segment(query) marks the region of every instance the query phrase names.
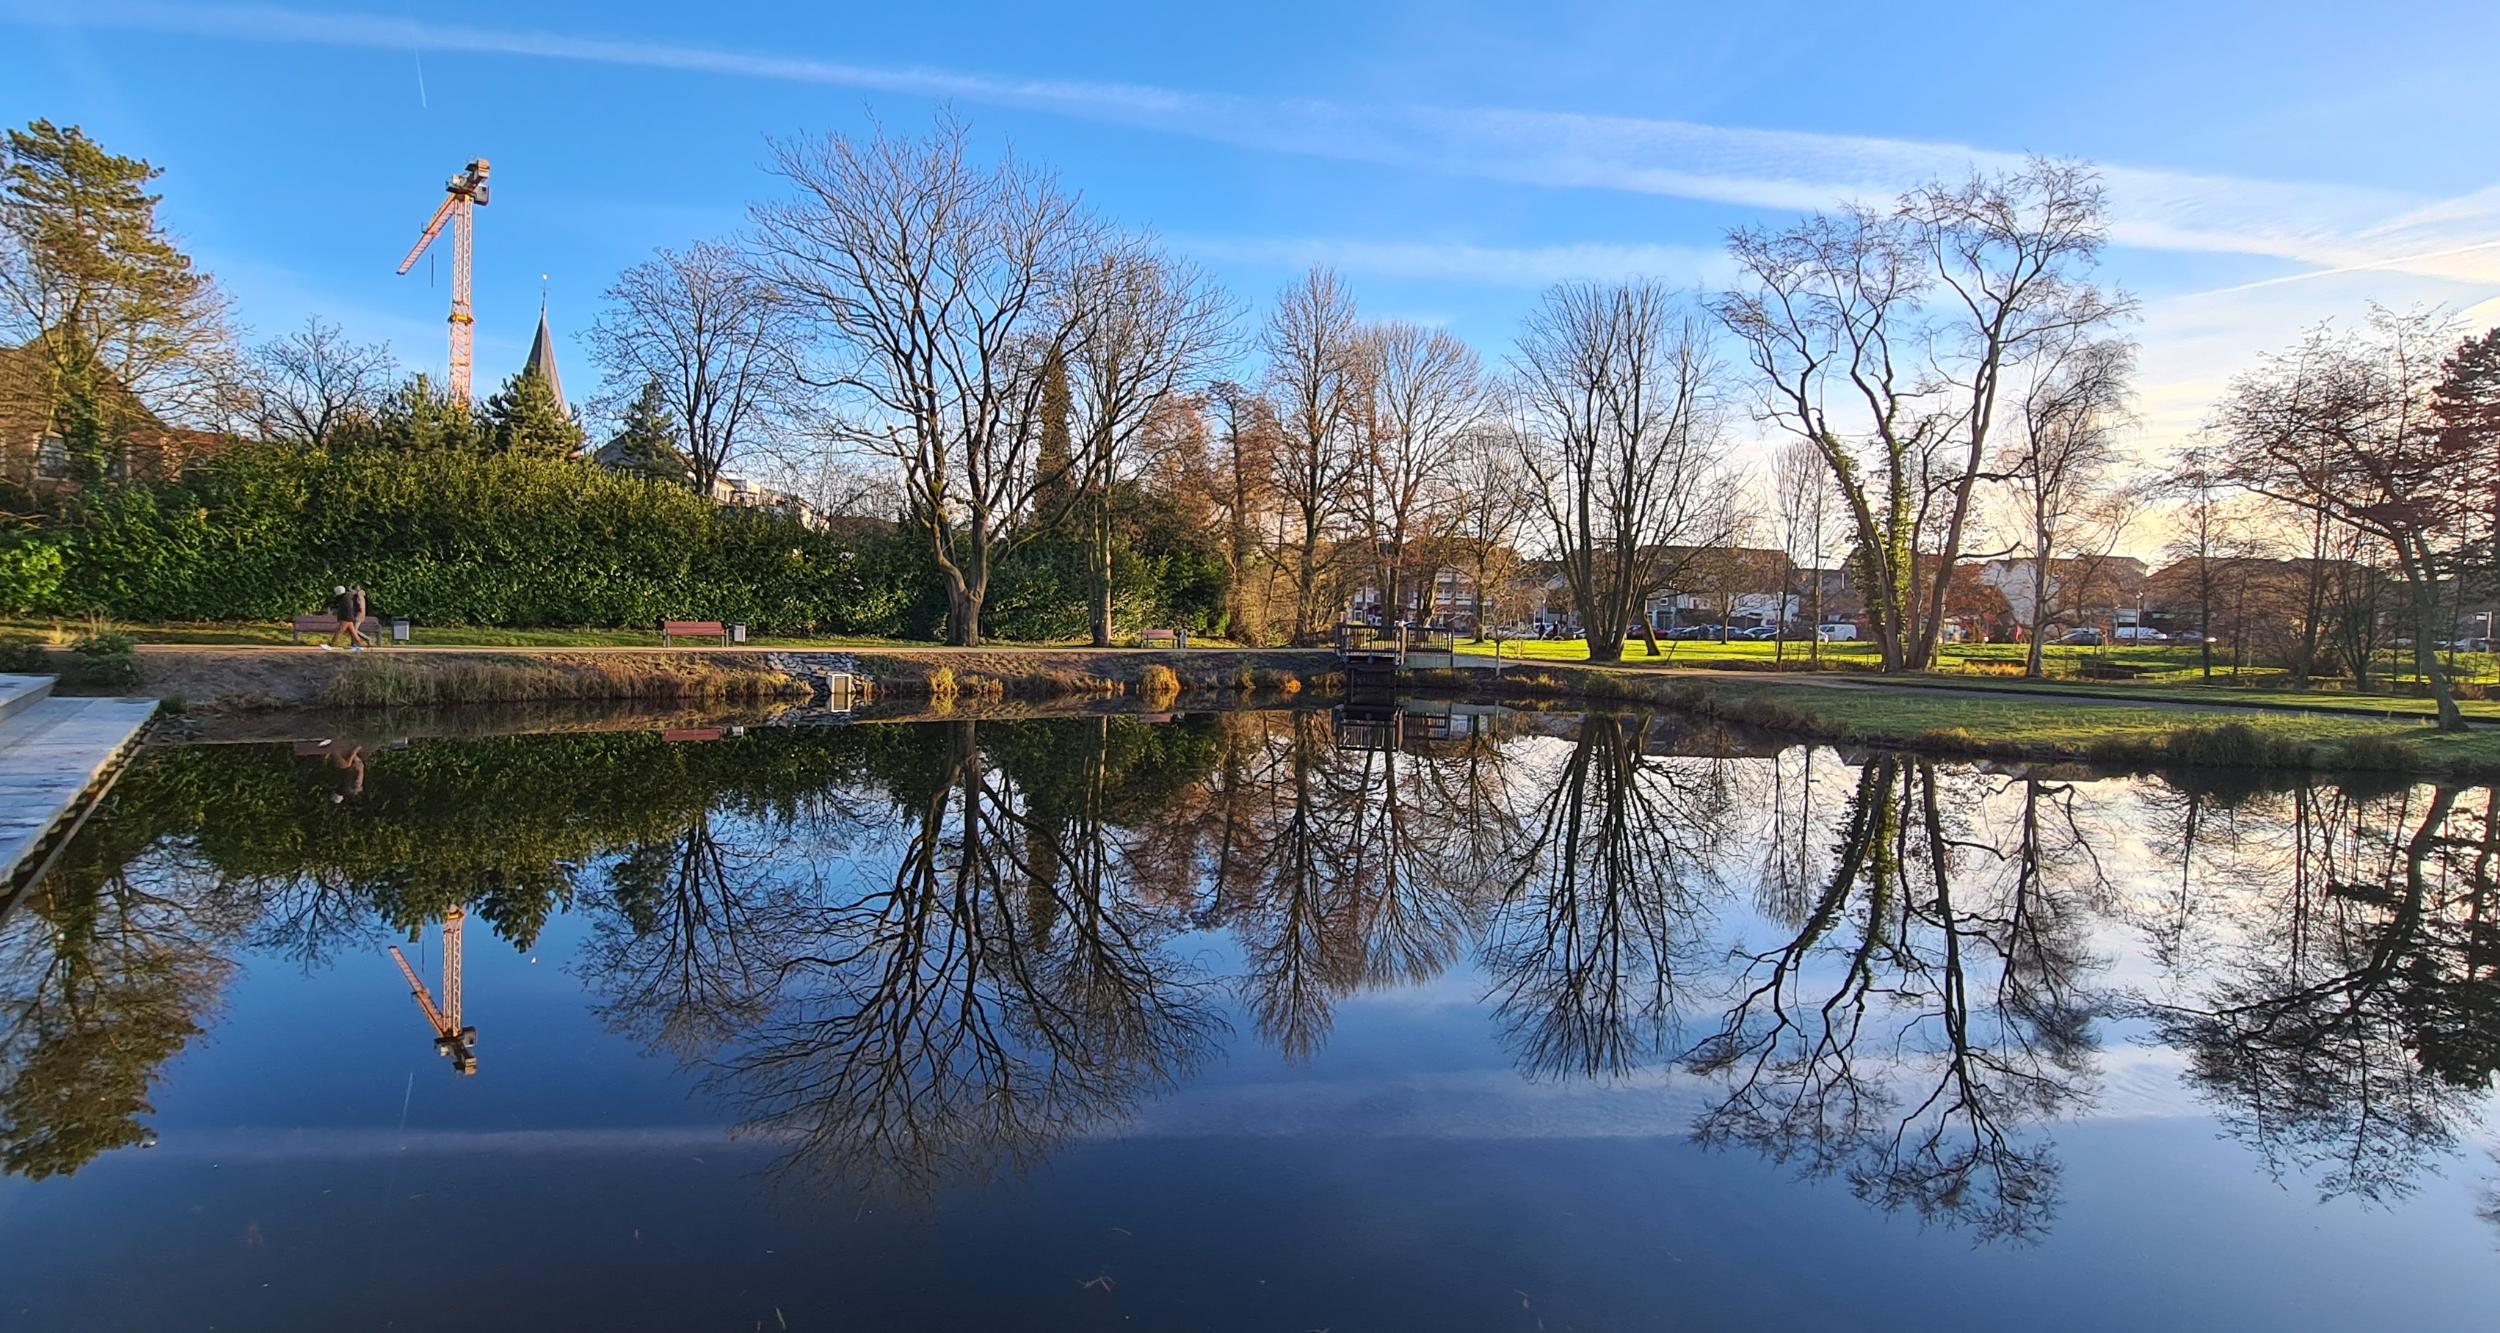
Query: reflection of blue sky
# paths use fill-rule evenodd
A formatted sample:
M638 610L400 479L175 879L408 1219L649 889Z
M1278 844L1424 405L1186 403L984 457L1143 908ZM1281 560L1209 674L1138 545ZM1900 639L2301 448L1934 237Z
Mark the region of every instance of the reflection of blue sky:
M2478 1101L2458 1155L2429 1165L2407 1198L2319 1200L2305 1177L2271 1178L2185 1079L2186 1058L2133 1023L2101 1018L2081 1094L2010 1130L2060 1161L2058 1215L2038 1246L1974 1247L1967 1235L1866 1206L1838 1179L1811 1180L1745 1149L1707 1153L1686 1137L1726 1086L1675 1067L1672 1056L1708 1030L1729 1002L1739 957L1774 947L1791 932L1755 905L1776 794L1795 799L1806 751L1775 759L1648 759L1728 785L1734 796L1678 987L1677 1028L1640 1069L1616 1077L1532 1076L1487 1005L1496 988L1473 946L1441 973L1410 983L1358 986L1336 999L1326 1040L1307 1063L1285 1060L1226 989L1229 1036L1198 1075L1063 1143L1030 1180L944 1199L937 1227L986 1264L982 1278L936 1281L913 1297L917 1317L970 1321L1013 1263L993 1253L1012 1236L1084 1279L1100 1262L1073 1239L1121 1226L1146 1253L1219 1287L1231 1261L1204 1253L1208 1219L1250 1230L1220 1242L1262 1278L1341 1296L1368 1283L1465 1293L1465 1274L1427 1278L1444 1250L1542 1300L1611 1298L1617 1314L1659 1308L1785 1311L1804 1327L1832 1317L1832 1293L1904 1264L1949 1281L1973 1313L1996 1301L2051 1302L2035 1327L2094 1327L2096 1310L2137 1326L2348 1327L2368 1316L2450 1322L2500 1295L2474 1193L2491 1171L2492 1107ZM67 1182L0 1181L0 1241L31 1255L118 1226L175 1256L167 1271L214 1289L180 1209L202 1199L223 1236L251 1220L272 1233L353 1197L331 1243L297 1236L289 1253L324 1253L383 1224L466 1228L477 1244L561 1252L610 1226L659 1235L669 1215L712 1219L671 1254L698 1272L748 1253L789 1288L831 1279L782 1264L867 1264L882 1215L796 1222L759 1208L785 1137L737 1129L689 1070L603 1027L582 961L603 903L596 871L526 954L475 928L468 956L468 1019L480 1028L480 1075L456 1080L438 1057L376 933L318 964L247 951L206 1034L179 1054L155 1092L158 1150L109 1155ZM2166 967L2152 950L2181 882L2161 785L2114 779L2075 786L2076 819L2108 878L2084 916L2093 990L2192 995L2203 975ZM2236 816L2242 847L2226 853L2217 834L2188 877L2201 959L2225 957L2279 905L2264 872L2272 806L2260 796ZM849 890L885 882L902 845L890 827L840 824L795 837L779 826L723 817L731 841L777 849L774 874ZM1855 1065L1867 1084L1910 1100L1930 1077L1936 1034L1920 1003L1876 1002ZM1953 772L1959 829L1978 845L2007 846L2021 787L2005 777ZM1175 935L1163 951L1213 979L1238 977L1245 946L1232 928ZM1854 773L1820 750L1806 846L1827 852ZM1515 791L1541 794L1569 741L1543 735L1514 742ZM2003 864L1978 853L1953 882L1965 910L2003 890ZM1860 1327L1951 1324L1931 1303L1889 1301ZM1839 981L1838 963L1820 954L1801 972L1800 993L1816 998ZM2053 864L2052 889L2080 892L2083 861ZM507 1303L530 1299L503 1274L486 1283ZM431 973L432 928L410 952ZM1150 1282L1134 1257L1122 1281ZM1468 1326L1462 1303L1439 1326ZM2402 818L2401 793L2377 814ZM1982 1004L1975 1035L1995 1035Z

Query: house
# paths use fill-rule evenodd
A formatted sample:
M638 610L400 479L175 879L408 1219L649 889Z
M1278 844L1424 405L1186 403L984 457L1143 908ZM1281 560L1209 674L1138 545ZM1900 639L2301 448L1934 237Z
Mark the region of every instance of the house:
M724 506L765 510L794 520L808 530L820 530L826 526L826 517L808 501L797 495L757 484L746 479L722 475L715 478L710 491L711 499Z
M2139 595L2144 591L2147 565L2133 556L2063 557L2050 559L2045 587L2047 602L2044 629L2053 634L2081 626L2124 628L2136 625ZM1996 558L1956 572L1957 586L1967 581L1990 590L2001 604L1975 607L1959 618L1970 622L1963 627L1972 637L2003 638L2014 628L2028 629L2034 623L2036 595L2041 591L2033 558Z
M2392 611L2401 603L2389 573L2362 562L2339 559L2235 557L2178 560L2146 577L2141 588L2146 624L2174 635L2187 630L2202 630L2265 659L2287 661L2299 655L2305 625L2329 625L2361 607L2375 608L2374 616Z
M0 483L38 499L78 489L68 442L59 431L54 376L44 350L32 344L0 349ZM227 436L166 424L126 385L107 384L108 415L117 423L114 455L106 463L113 480L152 484L169 481L200 458L224 449Z
M1796 567L1784 551L1755 547L1693 548L1667 548L1664 558L1674 571L1667 586L1652 598L1646 610L1653 626L1662 631L1697 623L1747 627L1790 624L1807 614L1812 602L1813 580L1824 571Z
M1471 631L1489 609L1470 574L1450 566L1433 570L1428 590L1421 579L1409 579L1400 596L1400 608L1384 608L1382 591L1375 580L1365 580L1352 589L1348 601L1348 616L1357 622L1386 624L1400 619L1412 624L1449 626Z

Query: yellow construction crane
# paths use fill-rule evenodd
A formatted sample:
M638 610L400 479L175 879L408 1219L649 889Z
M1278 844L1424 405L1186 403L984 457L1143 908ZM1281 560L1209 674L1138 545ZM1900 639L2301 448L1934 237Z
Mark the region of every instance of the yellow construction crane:
M464 912L456 906L445 913L442 924L442 1003L440 1008L399 947L393 944L388 950L411 989L412 995L434 1033L436 1052L448 1058L459 1075L473 1075L476 1071L476 1028L462 1025L462 933Z
M483 158L469 162L462 174L450 178L446 186L447 196L397 270L405 276L449 221L453 235L448 392L455 401L465 404L471 399L472 331L473 321L471 303L472 210L489 204L489 162Z

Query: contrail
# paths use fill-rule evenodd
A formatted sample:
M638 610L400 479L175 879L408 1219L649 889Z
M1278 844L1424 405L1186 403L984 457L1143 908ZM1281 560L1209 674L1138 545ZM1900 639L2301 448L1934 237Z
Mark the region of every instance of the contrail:
M1000 77L919 67L882 67L726 49L352 14L320 14L264 5L168 4L137 0L0 0L0 13L25 24L164 32L231 40L499 55L780 81L1032 110L1256 151L1295 154L1550 188L1608 190L1786 212L1812 210L1851 200L1882 202L1922 181L2020 167L2021 155L1967 145L1558 112L1400 104L1361 104L1182 90L1148 85ZM2249 253L2329 269L2385 267L2453 281L2489 282L2493 265L2463 258L2500 225L2500 202L2477 194L2440 203L2402 192L2106 165L2112 242L2156 251Z

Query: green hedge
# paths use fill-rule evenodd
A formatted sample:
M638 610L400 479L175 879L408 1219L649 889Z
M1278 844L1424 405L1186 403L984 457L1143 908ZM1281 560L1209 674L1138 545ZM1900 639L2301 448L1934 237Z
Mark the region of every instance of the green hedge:
M673 616L744 621L762 632L896 635L912 599L895 591L888 542L843 541L761 511L722 508L677 487L573 463L516 457L372 452L334 455L257 447L241 449L170 488L105 491L37 534L21 533L0 550L0 599L11 611L74 615L93 610L126 620L275 620L316 611L340 582L364 585L379 613L436 623L506 626L645 626Z
M760 633L934 638L945 618L943 588L923 540L911 534L841 539L762 511L720 507L679 487L572 462L448 452L363 451L338 455L253 445L238 449L170 487L102 490L40 529L0 534L0 613L78 616L97 611L123 621L279 621L320 609L337 583L364 585L378 614L428 623L507 627L648 627L667 617L745 622ZM1201 531L1151 500L1132 495L1113 567L1122 630L1171 624L1202 632L1214 626L1223 596L1223 567ZM1008 640L1080 637L1086 632L1084 557L1075 543L1047 537L1017 550L994 570L984 634Z

